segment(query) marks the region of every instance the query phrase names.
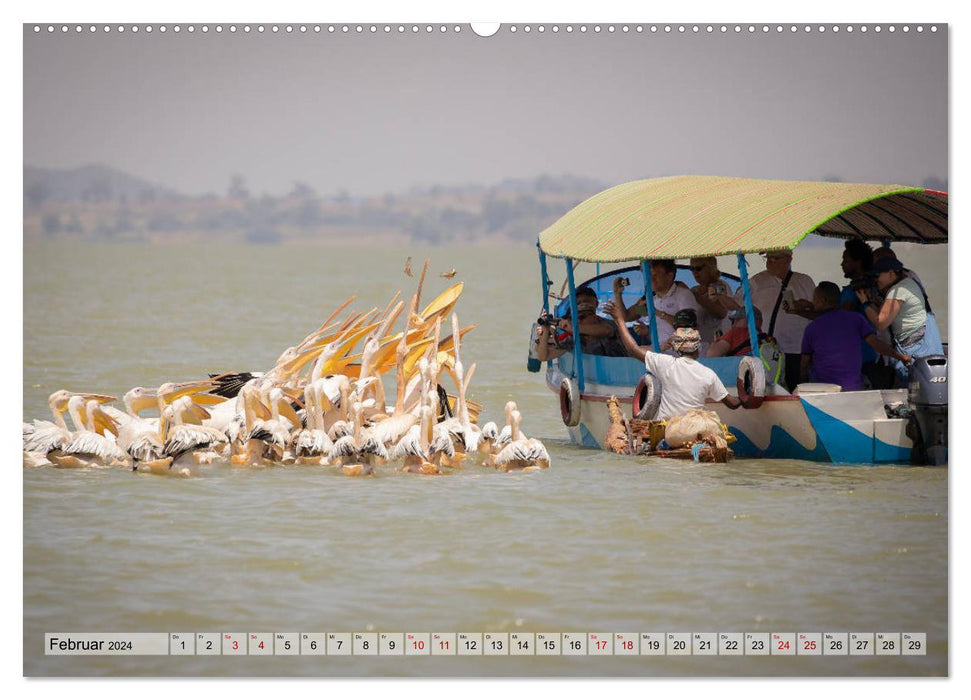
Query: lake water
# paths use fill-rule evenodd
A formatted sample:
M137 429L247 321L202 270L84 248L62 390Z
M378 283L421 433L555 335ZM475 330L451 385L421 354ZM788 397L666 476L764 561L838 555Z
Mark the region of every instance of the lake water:
M352 292L358 309L382 308L397 288L410 296L415 280L402 275L404 259L432 259L424 301L448 285L437 273L454 267L466 287L457 309L461 323L478 325L463 344L464 364L477 363L471 397L485 405L483 420L501 420L503 404L513 397L522 409L524 431L547 442L554 465L546 472L509 475L475 467L434 479L385 472L373 479L342 479L326 468L288 467L253 469L212 466L195 479L166 479L119 470L24 469L24 674L29 675L505 676L942 675L948 673L948 469L898 466L850 467L771 459L707 465L620 456L571 447L542 375L525 372L526 335L540 305L535 247L422 248L168 247L46 243L24 248L24 419L49 418L46 397L59 388L121 395L130 388L205 377L206 372L267 369L283 349L300 341ZM923 632L927 637L926 656L618 657L45 657L44 632ZM899 256L926 281L946 338L947 250L900 248ZM794 268L839 283L839 248L799 247ZM562 262L553 260L550 272L562 280Z

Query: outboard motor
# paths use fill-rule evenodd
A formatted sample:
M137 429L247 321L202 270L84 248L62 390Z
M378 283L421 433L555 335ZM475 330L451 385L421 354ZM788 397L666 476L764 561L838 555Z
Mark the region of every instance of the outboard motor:
M943 355L932 355L915 359L910 371L909 392L908 398L913 412L908 432L914 441L913 458L914 462L936 465L947 464L948 424L947 416L948 407L947 357Z

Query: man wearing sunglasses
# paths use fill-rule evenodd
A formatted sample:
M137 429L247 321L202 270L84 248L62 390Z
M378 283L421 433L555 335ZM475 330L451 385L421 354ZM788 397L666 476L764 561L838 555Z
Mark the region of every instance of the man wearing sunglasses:
M662 348L673 332L676 314L683 309L690 309L697 313L699 309L694 297L685 285L676 282L677 267L674 260L665 259L651 261L651 280L658 334L658 342ZM635 321L634 330L646 344L650 344L649 322L645 297L641 297L629 308L625 306L622 296L624 288L620 278L615 278L613 283L614 303L621 311L627 321ZM656 348L654 352L662 352L661 348Z
M697 284L691 290L699 307L697 328L700 332L703 344L709 345L718 340L723 333L728 331L732 323L725 320L729 311L718 298L731 294L729 285L723 280L715 257L692 257L688 263Z
M783 250L763 253L766 269L750 277L750 287L753 304L760 310L765 321L763 328L767 335L775 338L780 349L786 355L784 385L791 393L800 382L802 337L810 320L795 313L798 303L784 303L784 298L791 296L794 302L801 300L811 303L815 290L815 284L810 276L792 270L792 250ZM721 298L722 302L735 308L744 308L744 295L740 286L733 298Z

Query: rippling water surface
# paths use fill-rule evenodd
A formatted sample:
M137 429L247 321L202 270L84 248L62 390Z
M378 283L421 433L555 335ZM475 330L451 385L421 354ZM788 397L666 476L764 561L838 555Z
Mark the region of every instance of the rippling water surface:
M703 466L673 461L627 458L570 446L542 376L525 373L526 332L538 306L539 284L533 247L436 249L180 248L59 244L27 245L24 252L24 417L49 418L45 398L59 387L120 395L133 386L200 378L205 372L268 368L283 349L298 342L352 292L358 308L383 307L394 291L415 282L400 273L406 256L433 259L423 300L447 286L437 273L455 266L467 286L457 308L462 323L479 324L463 345L465 363L477 362L472 397L486 406L484 419L499 419L507 398L514 397L524 413L524 431L550 446L554 467L543 473L501 474L474 467L436 479L386 472L373 479L342 479L326 468L206 468L197 479L166 479L119 470L24 469L24 672L28 675L645 675L938 675L947 673L947 469L900 467L841 467L772 459ZM276 657L44 657L44 632L315 632L319 631L518 632L927 632L926 657L560 657L502 658ZM912 252L899 254L929 282L934 303L946 323L946 249ZM839 250L799 249L796 268L838 282Z

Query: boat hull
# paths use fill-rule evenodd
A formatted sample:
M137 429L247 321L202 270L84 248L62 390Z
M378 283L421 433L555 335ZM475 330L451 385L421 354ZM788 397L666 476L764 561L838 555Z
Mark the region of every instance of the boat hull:
M795 459L844 464L910 463L913 443L907 432L908 419L887 417L884 406L908 400L906 390L813 393L801 396L767 396L759 408L730 410L721 402L710 402L706 407L716 412L737 440L731 446L737 458ZM634 385L603 384L587 381L580 398L580 423L567 428L571 441L580 446L603 449L609 422L606 399L616 395L627 415L631 416ZM547 372L547 385L558 394L564 374L555 363Z

